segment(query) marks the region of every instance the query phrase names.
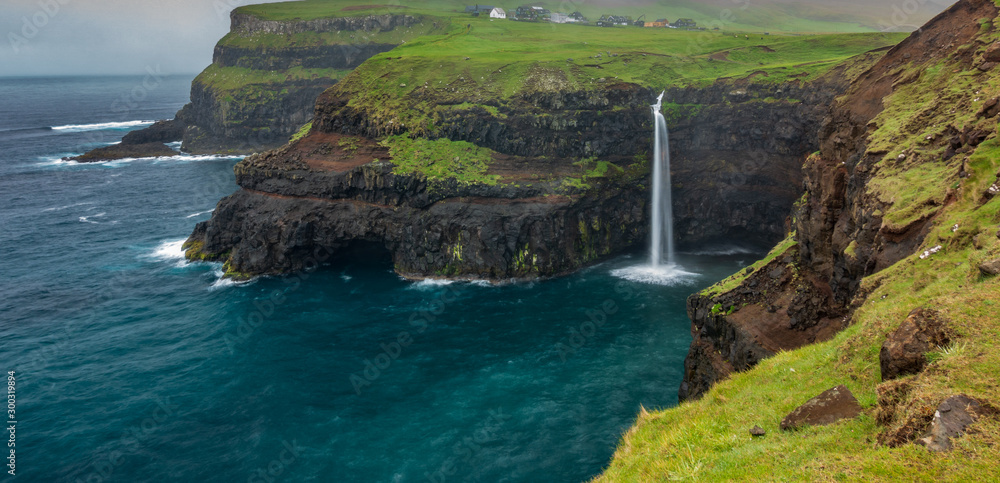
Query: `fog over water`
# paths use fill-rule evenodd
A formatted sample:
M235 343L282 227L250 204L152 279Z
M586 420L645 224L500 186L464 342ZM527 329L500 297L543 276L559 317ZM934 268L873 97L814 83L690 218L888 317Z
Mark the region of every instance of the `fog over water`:
M3 0L0 10L0 76L93 75L121 75L144 74L148 68L158 68L165 75L197 73L210 63L214 44L229 31L229 11L244 4L274 3L274 0Z

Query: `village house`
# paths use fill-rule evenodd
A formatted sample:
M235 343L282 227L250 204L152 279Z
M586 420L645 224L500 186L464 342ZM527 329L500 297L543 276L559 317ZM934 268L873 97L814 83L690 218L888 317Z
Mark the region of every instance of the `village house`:
M602 15L602 17L597 21L596 25L602 27L627 26L632 25L632 18L629 16L607 15Z
M664 28L670 26L668 19L660 19L650 22L646 22L644 26L647 27L655 27Z
M528 5L524 5L517 8L515 12L515 16L517 20L530 21L549 20L551 13L549 10L542 7Z
M498 8L493 8L490 13L490 18L501 19L506 19L507 17L505 10L501 8L497 7Z
M679 28L697 28L697 23L692 19L686 18L682 18L675 22L672 26Z
M468 6L464 9L466 14L470 14L477 17L482 14L490 14L494 10L495 6L481 5L475 5L473 6Z
M587 19L579 12L575 12L571 14L566 14L558 12L553 12L550 18L550 22L555 23L563 24L568 23L587 23Z

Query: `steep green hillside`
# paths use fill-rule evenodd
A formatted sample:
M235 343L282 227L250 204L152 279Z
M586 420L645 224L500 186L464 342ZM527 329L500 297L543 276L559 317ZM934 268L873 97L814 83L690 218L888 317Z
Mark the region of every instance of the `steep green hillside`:
M780 354L719 383L702 398L665 411L643 412L621 443L602 481L993 481L1000 472L1000 417L982 416L948 453L934 453L914 442L927 434L937 406L947 397L962 393L995 408L1000 406L1000 282L993 267L1000 264L1000 179L1000 143L996 134L1000 73L995 69L1000 47L993 2L963 1L943 16L887 54L883 60L860 78L836 108L834 121L824 134L823 150L806 162L808 192L798 212L798 231L769 258L785 256L797 276L831 277L829 285L848 311L849 327L831 340ZM885 339L917 308L938 311L952 335L950 344L926 352L927 367L916 374L885 382L880 371L880 350ZM778 429L784 415L817 394L843 383L856 395L864 410L860 418L791 432ZM743 283L761 264L701 294L719 300L731 300L754 286ZM752 305L725 307L739 317L740 312L764 313ZM755 439L747 431L758 424L768 433Z

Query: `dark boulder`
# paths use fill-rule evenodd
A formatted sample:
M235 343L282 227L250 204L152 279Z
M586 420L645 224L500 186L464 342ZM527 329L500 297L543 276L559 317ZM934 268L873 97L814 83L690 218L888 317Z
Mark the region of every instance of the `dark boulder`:
M983 60L987 62L1000 62L1000 42L995 42L987 48L983 56Z
M819 426L832 424L844 419L851 419L856 417L863 411L857 400L846 386L841 385L824 392L810 400L790 413L781 421L780 426L782 430L792 430L807 426Z
M896 331L890 334L882 346L880 353L880 361L882 380L891 380L905 375L919 373L927 363L925 354L937 347L947 345L950 341L946 323L935 310L923 309L916 309L910 313L907 318Z
M948 397L939 405L935 413L929 433L917 443L924 445L929 449L937 452L952 450L952 440L965 434L968 428L972 424L980 417L995 412L990 406L985 406L978 401L963 394Z
M1000 259L991 260L982 262L978 265L978 268L983 275L990 276L994 276L1000 274Z

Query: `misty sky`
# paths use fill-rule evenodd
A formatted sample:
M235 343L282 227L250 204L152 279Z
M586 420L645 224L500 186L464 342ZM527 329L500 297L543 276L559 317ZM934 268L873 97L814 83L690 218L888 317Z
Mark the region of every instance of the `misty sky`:
M92 74L144 74L150 67L166 75L197 73L210 64L214 45L229 30L229 13L234 7L254 3L271 3L284 0L0 0L0 76L67 75ZM892 5L919 5L919 24L931 16L926 10L940 11L954 0L869 0L873 4L886 8ZM766 3L817 4L850 10L858 1L868 4L868 0L758 0ZM654 0L604 0L607 4L628 3L652 3ZM723 0L698 0L713 4ZM918 26L907 24L907 29Z
M144 74L147 67L158 68L164 74L190 74L199 72L210 64L214 45L229 29L229 13L234 7L254 3L271 3L278 0L0 0L0 76L83 74ZM43 26L34 31L34 27L25 30L24 17ZM12 46L11 32L19 37ZM48 4L48 12L41 6Z

